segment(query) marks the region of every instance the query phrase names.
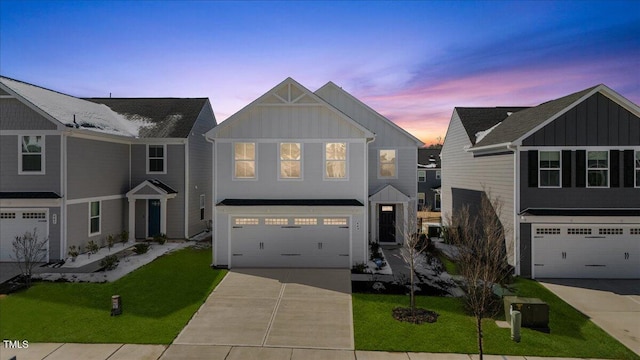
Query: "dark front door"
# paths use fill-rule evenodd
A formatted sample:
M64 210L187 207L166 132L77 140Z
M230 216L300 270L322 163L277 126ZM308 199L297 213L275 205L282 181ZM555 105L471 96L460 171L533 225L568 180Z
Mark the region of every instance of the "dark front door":
M379 223L379 242L396 242L396 237L395 235L396 231L395 227L396 211L396 205L379 205L379 217L378 215Z
M153 237L160 234L160 200L154 199L150 199L148 202L148 237Z

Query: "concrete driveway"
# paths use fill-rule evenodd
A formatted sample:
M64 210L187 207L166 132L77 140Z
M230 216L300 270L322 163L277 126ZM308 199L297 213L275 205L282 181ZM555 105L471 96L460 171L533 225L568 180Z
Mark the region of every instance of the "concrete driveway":
M545 279L540 281L545 287L578 310L590 317L593 322L640 356L640 280L583 279Z
M243 269L230 271L174 341L172 345L215 345L238 346L283 347L354 350L350 271L346 269Z

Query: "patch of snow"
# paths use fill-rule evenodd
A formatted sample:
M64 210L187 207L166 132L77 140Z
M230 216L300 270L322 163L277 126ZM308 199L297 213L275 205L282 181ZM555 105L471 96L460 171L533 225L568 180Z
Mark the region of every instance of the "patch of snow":
M486 130L477 132L475 135L476 139L476 143L480 142L484 137L485 137L492 131L502 123L500 122L497 123L497 124Z
M423 168L437 168L437 164L435 163L431 163L426 165L422 164L418 164L418 167Z
M132 137L138 137L141 128L154 125L145 119L128 119L124 116L115 112L105 105L96 103L21 82L2 77L0 81L28 101L68 127L79 128L97 132Z

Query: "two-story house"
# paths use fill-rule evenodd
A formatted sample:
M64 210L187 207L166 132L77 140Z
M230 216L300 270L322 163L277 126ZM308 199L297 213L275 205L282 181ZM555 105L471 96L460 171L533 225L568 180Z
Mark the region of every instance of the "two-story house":
M334 84L328 83L314 93L291 78L288 78L207 133L207 138L213 142L214 170L213 184L214 229L213 264L219 267L263 266L268 267L348 267L368 260L368 240L394 242L401 240L399 235L408 213L416 208L416 177L417 147L422 143Z
M11 261L13 239L35 228L40 238L48 238L48 262L64 259L70 246L84 247L89 240L104 245L108 235L118 235L128 229L130 239L145 239L163 232L170 238L187 238L205 230L211 217L211 208L207 206L211 197L211 146L202 134L217 124L208 99L146 98L142 99L81 99L1 76L0 81L0 261Z
M504 245L518 275L535 278L640 278L640 107L604 85L598 85L534 107L456 108L453 113L442 151L442 208L444 219L465 205L476 209L483 195L501 201L500 221L508 233Z

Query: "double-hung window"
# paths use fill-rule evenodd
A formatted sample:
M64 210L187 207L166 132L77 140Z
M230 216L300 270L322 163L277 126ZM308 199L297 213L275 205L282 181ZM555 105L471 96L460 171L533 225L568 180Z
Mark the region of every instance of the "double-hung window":
M345 179L347 175L346 174L347 164L346 166L347 158L347 143L325 143L325 178L330 179Z
M379 152L379 165L378 178L393 178L397 177L396 149L380 149Z
M255 143L242 143L234 143L234 178L241 179L256 179L256 171L255 162L256 160Z
M635 152L635 185L636 187L640 187L640 150Z
M147 145L147 173L166 173L166 145Z
M280 143L280 179L301 179L302 175L302 148L301 143Z
M608 187L609 181L609 155L608 151L587 151L587 187Z
M418 170L417 174L418 178L418 182L426 182L426 171L424 170Z
M540 187L560 187L561 182L560 175L561 177L560 151L540 151L539 156L539 181Z
M32 135L19 136L20 143L19 164L19 174L45 174L44 159L44 150L45 146L44 141L44 136L38 135L34 136Z
M203 194L199 196L200 214L200 220L204 220L205 216L205 195Z
M99 201L89 202L89 235L99 235L101 231L101 202Z
M419 208L421 208L425 206L425 193L418 193L418 202Z

